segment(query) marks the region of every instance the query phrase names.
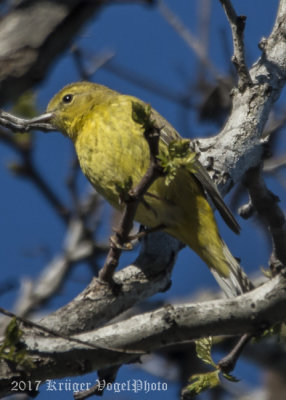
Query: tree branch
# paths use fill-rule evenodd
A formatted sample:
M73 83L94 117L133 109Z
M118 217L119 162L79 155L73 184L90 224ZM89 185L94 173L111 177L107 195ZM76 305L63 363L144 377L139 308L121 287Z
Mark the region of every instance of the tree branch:
M135 187L130 189L127 194L127 198L120 200L125 202L125 205L118 229L115 232L115 236L110 238L110 248L104 265L99 274L100 279L106 282L112 283L113 281L112 277L116 267L117 267L122 251L130 241L129 234L132 228L136 212L140 202L148 189L157 178L164 175L163 170L157 157L159 153L160 128L155 125L150 116L151 110L147 111L140 103L133 103L133 112L137 115L132 118L139 124L144 126L144 136L148 144L150 155L150 162L147 170L140 181ZM138 109L138 104L141 109L140 112L145 114L141 117L142 121L137 120L139 116L136 112L139 114L139 110L135 111L136 106Z
M217 68L213 65L211 61L207 56L204 48L202 44L188 29L176 14L175 15L172 11L163 0L158 1L158 9L163 17L167 22L178 34L187 44L194 52L202 64L214 77L219 78L220 74Z
M142 300L147 298L158 292L167 290L169 288L172 269L181 244L175 239L161 232L157 232L146 236L140 250L140 254L133 264L115 273L113 278L116 284L121 285L120 293L117 297L108 285L104 285L95 277L87 288L72 301L63 307L48 315L41 320L41 324L48 327L53 326L58 332L66 335L70 335L92 329L101 326Z
M119 3L114 0L96 0L92 1L86 0L30 0L17 5L8 13L1 18L0 25L0 80L1 90L0 101L1 105L16 98L21 94L44 79L50 68L60 54L70 47L74 39L87 21L104 6ZM137 0L130 0L130 4L138 4ZM149 0L145 0L141 4L151 4Z
M281 0L274 27L268 39L263 39L263 52L260 58L255 62L250 70L250 75L254 85L248 87L242 92L236 88L232 90L232 111L222 131L216 136L210 138L197 140L197 151L200 155L201 162L208 167L210 173L219 186L224 196L234 184L241 181L246 171L260 164L263 153L263 144L269 139L263 137L264 128L273 105L278 99L285 84L286 74L286 23L282 24L286 19L286 0Z
M237 16L235 11L232 5L230 0L220 0L229 21L232 33L233 40L234 54L232 58L232 61L237 71L238 75L238 90L244 91L248 87L252 85L252 80L246 65L245 58L244 43L243 36L245 25L246 16Z
M286 319L286 277L280 274L260 287L235 299L225 299L193 304L186 304L173 306L169 305L154 311L132 317L126 320L75 336L76 339L104 347L111 343L113 348L125 349L129 351L139 351L150 352L171 345L193 340L211 335L237 335L247 332L254 334L276 323L281 322ZM137 361L134 354L92 348L81 343L70 342L62 338L38 336L33 332L26 331L23 341L27 349L27 354L38 367L31 369L29 379L33 380L52 379L91 371L114 366L124 363ZM21 371L15 372L12 366L4 360L1 361L0 370L2 394L9 392L11 380L21 379Z
M268 190L261 173L261 169L258 167L249 170L246 175L245 184L249 192L251 203L258 214L266 225L273 240L273 250L270 263L273 271L278 270L286 266L286 220L283 212L278 205L279 198L273 194L270 190Z

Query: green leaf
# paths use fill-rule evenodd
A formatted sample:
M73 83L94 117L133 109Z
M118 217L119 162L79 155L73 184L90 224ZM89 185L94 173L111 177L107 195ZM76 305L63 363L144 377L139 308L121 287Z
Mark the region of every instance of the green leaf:
M214 371L206 373L191 375L190 380L191 384L184 388L184 398L194 397L201 392L212 388L220 384L220 377L221 371L219 367L215 363L212 358L211 353L213 342L213 337L208 337L201 339L195 341L196 345L196 349L197 355L203 361L208 364L214 367ZM232 382L238 382L239 380L235 377L229 374L223 373L221 374L228 380Z
M217 369L217 367L212 358L211 353L212 346L213 342L213 338L211 337L206 337L208 338L203 338L195 341L196 347L197 356L201 359L206 363L212 366Z
M0 348L0 358L8 360L15 363L16 365L20 365L28 369L33 367L31 360L27 357L27 353L25 348L21 348L19 345L20 339L23 334L22 330L19 327L17 319L14 316L11 320L5 331L5 337L3 343Z
M278 335L278 337L281 333L282 325L280 322L268 327L259 333L259 334L252 338L252 342L256 343L267 337L274 337L272 336Z
M272 274L270 269L266 269L262 267L260 269L262 273L266 278L270 279L272 278Z
M225 373L222 373L223 376L228 380L232 382L239 382L240 380L233 376L233 375Z
M219 370L215 370L215 371L199 374L192 375L190 379L191 384L190 384L184 388L183 393L184 391L184 396L194 397L199 394L203 391L210 389L219 385L220 383L219 374Z
M165 179L165 183L167 186L174 180L179 169L186 169L191 173L195 173L196 171L195 163L194 162L196 158L196 153L191 151L190 146L190 141L187 139L178 139L180 140L175 140L170 143L167 149L161 150L160 155L157 157L160 161L165 174L167 175Z
M190 152L190 140L188 139L182 139L178 140L175 140L169 143L169 153L172 159L173 158L182 158L187 156Z
M1 347L0 348L0 354L7 349L13 349L15 346L19 341L23 333L20 329L18 325L18 323L15 317L13 318L12 318L5 331L5 338L3 343Z

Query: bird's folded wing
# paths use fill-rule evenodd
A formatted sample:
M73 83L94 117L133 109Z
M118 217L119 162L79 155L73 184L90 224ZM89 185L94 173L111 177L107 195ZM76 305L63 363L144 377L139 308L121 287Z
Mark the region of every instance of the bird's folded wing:
M227 206L221 196L215 184L210 177L208 173L199 161L200 160L195 160L195 170L197 171L194 175L201 184L206 192L210 197L224 220L229 227L236 233L240 233L240 227L238 223L232 213Z
M194 170L197 171L193 174L197 179L202 186L204 190L210 197L224 220L229 227L236 233L240 233L240 227L238 223L232 213L227 206L221 196L215 184L210 177L208 173L198 159L194 159ZM162 117L159 113L152 109L151 119L152 117L157 126L161 129L160 134L160 139L168 146L172 141L182 139L178 132L174 129L170 123Z

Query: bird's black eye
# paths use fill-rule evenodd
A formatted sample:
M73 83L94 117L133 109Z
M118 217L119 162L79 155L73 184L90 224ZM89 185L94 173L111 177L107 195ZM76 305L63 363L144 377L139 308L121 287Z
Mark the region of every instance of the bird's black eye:
M71 103L71 102L73 99L73 95L69 94L65 95L62 99L63 103L67 103L65 104Z

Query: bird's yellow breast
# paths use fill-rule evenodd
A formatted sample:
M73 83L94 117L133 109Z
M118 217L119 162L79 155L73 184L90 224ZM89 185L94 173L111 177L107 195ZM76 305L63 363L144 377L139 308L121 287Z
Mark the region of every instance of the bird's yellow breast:
M95 188L116 208L121 208L118 187L122 187L131 177L133 186L139 183L147 169L149 164L149 146L143 134L145 130L132 119L132 97L128 96L121 96L120 100L106 106L102 104L94 108L81 129L75 142L76 150L82 170ZM168 219L170 224L177 224L183 210L177 207L174 195L176 191L172 190L172 185L167 188L165 184L165 178L158 178L148 191L138 209L136 216L136 220L146 225L155 226L162 224Z
M100 105L93 109L89 116L87 116L75 142L75 145L81 167L85 174L98 191L102 193L111 202L118 207L118 192L115 187L122 185L126 177L132 177L133 184L137 184L148 166L148 146L145 142L139 125L134 122L131 118L131 114L124 108L129 107L129 101L127 104L117 103L108 106ZM124 118L125 114L130 114L129 118ZM136 160L136 168L134 168L134 160Z

